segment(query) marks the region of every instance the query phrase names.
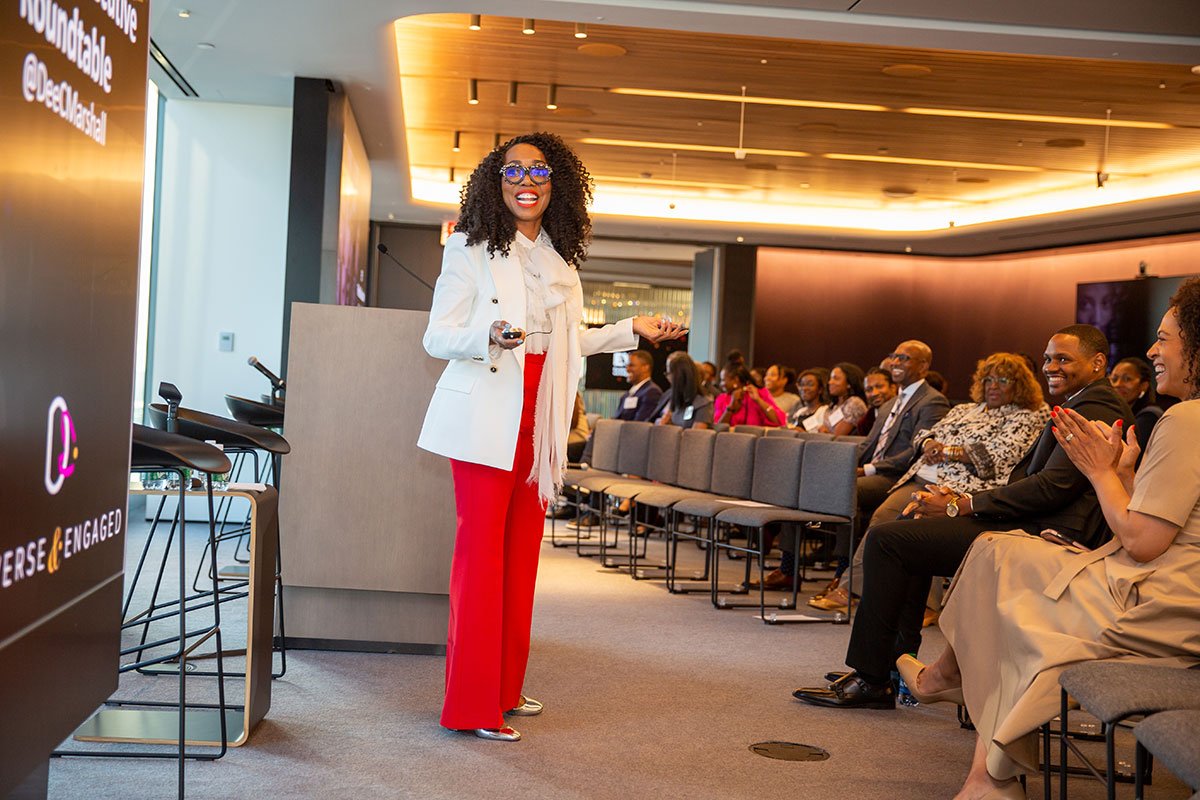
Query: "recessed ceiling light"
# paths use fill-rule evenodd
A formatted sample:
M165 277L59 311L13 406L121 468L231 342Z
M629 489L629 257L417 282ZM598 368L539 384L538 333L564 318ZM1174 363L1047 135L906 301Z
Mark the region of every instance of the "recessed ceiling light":
M574 38L580 39L584 39L588 38L587 28L586 23L576 23L575 25Z
M932 74L933 70L927 66L912 64L896 64L884 67L881 71L885 74L894 77L906 77L906 78L926 76Z
M1200 65L1199 65L1191 67L1191 72L1194 74L1200 75Z
M1056 138L1045 141L1045 146L1055 148L1067 149L1083 147L1086 143L1085 140L1078 138Z
M531 18L524 18L522 25L522 33L526 35L534 35L536 31L535 26L535 20Z
M477 31L481 30L481 15L477 14L471 14L468 28L473 31Z
M624 56L628 51L623 47L619 45L608 43L591 42L580 45L576 50L581 54L594 57L609 58Z
M177 13L179 17L184 19L189 18L191 14L190 10L186 9L180 9Z
M202 49L211 50L215 49L215 44L208 42L201 42L197 44L197 48Z
M478 94L478 80L474 78L470 78L468 84L468 98L467 102L472 105L478 105L479 101Z
M736 237L736 242L741 243L745 241L745 237L740 235Z
M554 84L550 84L548 88L547 99L545 107L549 110L554 110L558 109L557 100L557 86Z
M800 185L801 190L802 189L806 189L810 188L810 184L806 182L802 182Z

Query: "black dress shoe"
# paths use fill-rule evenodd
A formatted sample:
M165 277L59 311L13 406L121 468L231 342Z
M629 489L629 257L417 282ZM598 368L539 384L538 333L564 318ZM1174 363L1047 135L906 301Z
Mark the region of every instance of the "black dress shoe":
M870 684L852 671L827 687L817 687L801 688L794 691L793 696L803 702L820 706L836 708L895 709L895 690L890 681L882 684Z

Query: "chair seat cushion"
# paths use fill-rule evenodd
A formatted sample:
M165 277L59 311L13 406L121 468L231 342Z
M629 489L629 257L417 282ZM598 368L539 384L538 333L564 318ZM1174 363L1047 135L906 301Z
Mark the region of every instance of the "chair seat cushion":
M734 504L741 502L740 498L720 496L709 494L684 498L675 503L674 509L682 513L702 517L711 517Z
M683 499L710 496L703 492L670 486L660 484L637 493L636 500L638 505L662 509L669 508Z
M1135 738L1173 773L1193 789L1200 788L1200 748L1196 747L1200 739L1200 710L1172 710L1154 714L1134 727Z
M1074 665L1064 671L1058 681L1084 710L1107 723L1135 714L1145 714L1174 709L1187 709L1200 710L1200 670L1163 666L1106 661L1098 661Z

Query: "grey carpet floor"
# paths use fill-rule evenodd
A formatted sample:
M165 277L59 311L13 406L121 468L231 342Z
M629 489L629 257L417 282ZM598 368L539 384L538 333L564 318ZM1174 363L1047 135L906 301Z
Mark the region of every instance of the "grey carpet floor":
M960 728L951 705L879 711L833 711L805 706L789 696L795 686L816 684L825 671L840 667L850 629L846 625L764 625L747 610L713 610L706 595L671 596L657 580L638 581L546 543L543 548L526 691L547 705L543 716L512 720L526 737L516 744L489 742L438 727L444 663L442 657L290 651L286 676L274 683L271 711L247 744L215 762L187 763L187 796L193 798L676 798L725 800L774 798L951 798L965 775L974 735ZM50 798L163 798L175 795L175 764L163 761L74 758L51 761ZM812 744L829 752L825 761L791 762L760 757L748 748L763 740ZM121 696L169 698L175 681L134 675L122 678ZM1189 792L1159 767L1149 798L1184 798ZM1099 785L1077 777L1070 782L1072 798L1102 798ZM245 622L231 603L225 612L226 646L237 646L235 630ZM937 629L929 629L923 656L934 658L945 644ZM210 698L212 681L196 678L189 693L196 699ZM131 527L130 550L135 551L145 528ZM1030 797L1041 797L1041 781L1031 777ZM196 564L199 542L190 541L189 558ZM1123 738L1122 757L1133 758Z

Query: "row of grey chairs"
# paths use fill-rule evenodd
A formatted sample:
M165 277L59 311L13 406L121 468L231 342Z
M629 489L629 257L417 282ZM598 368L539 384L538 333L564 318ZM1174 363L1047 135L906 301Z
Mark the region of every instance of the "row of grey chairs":
M811 524L851 526L857 505L855 473L858 443L788 431L744 430L745 425L734 431L689 430L646 423L599 420L596 426L592 470L569 470L565 484L584 493L600 518L598 552L607 567L626 567L636 579L647 572L640 561L645 552L645 538L637 533L638 509L654 509L662 512L667 524L656 528L667 537L666 560L661 564L670 592L684 592L677 572L679 539L699 541L706 552L705 570L688 580L706 582L715 607L736 607L720 594L746 592L746 582L726 590L719 583L719 554L721 550L746 554L745 578L749 579L752 557L758 566L760 595L756 605L767 622L762 582L767 548L766 527L788 523L794 534L802 534ZM607 557L609 550L619 547L620 527L614 527L611 546L607 522L614 521L610 509L623 500L631 501L628 515L619 521L625 526L628 554L624 563ZM745 547L723 542L720 532L735 524L749 533ZM682 532L678 523L682 517L694 520L693 533Z

